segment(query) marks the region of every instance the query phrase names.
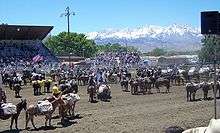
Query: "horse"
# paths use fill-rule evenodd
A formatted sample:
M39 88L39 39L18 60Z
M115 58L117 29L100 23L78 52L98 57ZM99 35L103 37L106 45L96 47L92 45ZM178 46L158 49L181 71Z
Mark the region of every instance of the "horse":
M16 114L6 115L2 115L4 116L0 115L0 119L5 120L9 119L10 117L11 119L11 123L10 128L11 130L14 122L15 120L15 128L18 130L17 124L18 118L20 114L23 109L26 110L27 108L27 104L26 99L21 99L21 103L20 101L16 106L17 110L17 113Z
M58 107L60 105L64 104L64 102L61 97L61 96L60 94L59 98L55 98L55 100L51 102L53 109L52 111L48 111L44 113L41 113L36 105L29 105L28 109L27 107L26 116L26 123L25 128L28 129L28 127L27 127L30 120L31 120L32 126L36 129L37 129L34 123L34 116L44 115L46 120L45 121L45 125L47 128L47 123L49 119L49 126L51 126L51 121L52 115L54 112L57 106Z
M157 88L157 92L160 93L160 89L158 88L161 86L165 86L166 88L166 93L169 93L170 85L170 80L168 79L162 78L158 78L155 83L155 87Z

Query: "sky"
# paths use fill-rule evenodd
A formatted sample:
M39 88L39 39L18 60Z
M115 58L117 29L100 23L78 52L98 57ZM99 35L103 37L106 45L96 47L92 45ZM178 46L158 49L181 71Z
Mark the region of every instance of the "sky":
M57 34L60 32L67 30L67 22L65 17L60 17L61 14L65 12L65 8L69 6L71 10L77 14L70 18L70 28L71 32L85 33L87 32L100 31L111 28L111 29L130 28L140 27L146 25L152 25L167 26L174 23L181 24L185 24L190 25L194 27L200 27L200 12L202 11L215 10L220 11L220 0L0 0L0 23L15 24L38 25L50 25L55 26L51 34Z

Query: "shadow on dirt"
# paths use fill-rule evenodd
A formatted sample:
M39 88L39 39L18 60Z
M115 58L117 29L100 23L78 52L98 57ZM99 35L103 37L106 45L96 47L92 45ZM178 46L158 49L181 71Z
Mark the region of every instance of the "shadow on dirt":
M13 129L11 130L7 130L0 132L3 133L18 133L24 130L22 129L17 129L19 130Z

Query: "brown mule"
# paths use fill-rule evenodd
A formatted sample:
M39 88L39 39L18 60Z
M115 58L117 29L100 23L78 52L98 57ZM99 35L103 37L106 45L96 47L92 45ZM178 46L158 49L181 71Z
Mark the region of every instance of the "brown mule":
M27 104L25 98L23 101L21 98L21 102L20 102L16 105L17 109L17 113L15 114L9 115L5 115L1 116L0 114L0 119L5 120L9 119L10 118L11 118L11 122L10 129L12 129L12 127L15 120L15 128L18 129L17 125L17 121L20 114L23 108L25 111L27 107Z
M58 98L55 98L55 100L51 102L52 106L53 106L53 110L51 111L47 111L49 112L43 113L43 114L39 112L37 106L33 105L31 105L27 108L26 115L26 124L25 128L27 129L29 127L27 127L30 120L31 120L32 125L36 130L36 126L34 124L34 116L41 115L45 115L45 126L47 126L48 119L49 121L49 126L51 126L51 123L52 115L57 107L60 105L64 104L64 102L61 98L61 94Z

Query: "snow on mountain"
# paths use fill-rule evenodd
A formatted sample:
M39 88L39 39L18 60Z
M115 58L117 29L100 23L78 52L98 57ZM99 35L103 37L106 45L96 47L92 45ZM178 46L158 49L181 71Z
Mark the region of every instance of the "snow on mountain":
M149 51L153 49L158 47L167 49L167 50L188 51L196 50L200 49L202 36L199 29L186 25L182 25L174 24L166 27L151 25L147 25L142 27L131 29L127 28L123 29L109 29L99 32L91 32L86 34L89 39L94 39L97 44L117 43L125 45L126 44L136 47L142 51Z

